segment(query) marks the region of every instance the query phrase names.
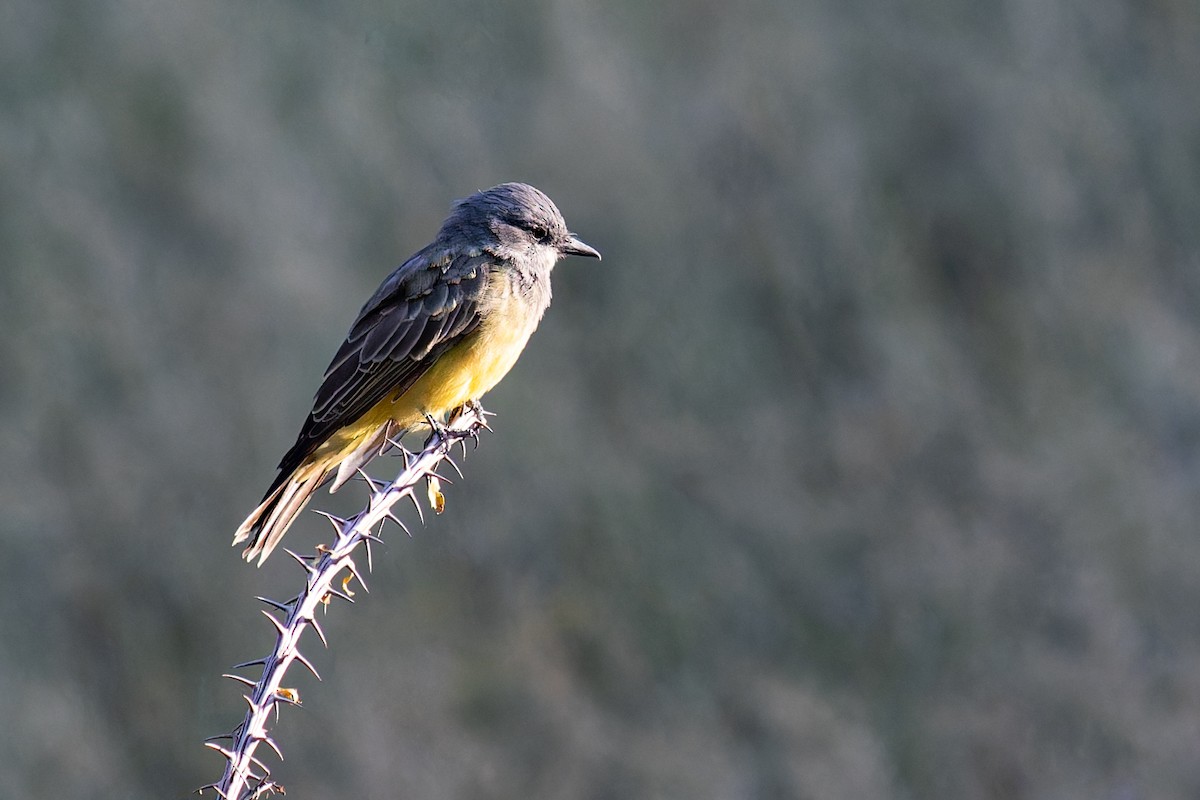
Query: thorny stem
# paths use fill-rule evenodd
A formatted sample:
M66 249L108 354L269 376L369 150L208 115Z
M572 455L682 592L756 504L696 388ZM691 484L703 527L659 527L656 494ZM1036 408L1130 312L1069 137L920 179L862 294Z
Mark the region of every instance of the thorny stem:
M477 439L480 431L487 429L486 412L476 404L466 407L445 426L437 425L419 455L405 457L405 468L392 482L384 484L363 475L372 493L366 508L346 521L327 514L338 534L333 545L319 547L316 556L301 556L286 550L306 571L305 588L292 600L282 603L264 598L257 598L286 615L282 621L269 610L262 610L276 629L277 639L273 652L264 658L240 664L234 669L263 664L262 675L256 683L237 675L225 676L254 688L244 698L248 705L246 716L232 734L212 738L204 744L225 756L227 762L222 779L199 790L212 789L225 800L255 800L283 789L269 778L270 770L255 754L259 744L264 742L282 760L282 753L267 731L272 711L279 704L300 705L296 692L280 687L289 666L298 661L320 679L312 665L297 647L302 633L311 626L327 647L325 636L316 620L316 612L334 596L353 602L346 585L353 578L366 590L361 573L351 556L361 543L379 538L371 531L388 519L407 530L391 510L398 501L408 496L420 511L414 488L424 479L431 480L431 496L436 492L438 474L434 471L456 442L464 445L468 438ZM333 580L344 571L349 573L338 588ZM217 741L232 740L228 749Z

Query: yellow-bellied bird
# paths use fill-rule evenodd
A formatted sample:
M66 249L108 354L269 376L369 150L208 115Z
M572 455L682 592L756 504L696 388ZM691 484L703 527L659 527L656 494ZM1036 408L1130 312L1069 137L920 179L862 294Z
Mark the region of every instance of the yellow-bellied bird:
M477 193L456 203L433 241L390 274L363 307L328 369L295 444L281 459L279 473L259 505L238 528L233 543L251 540L243 555L262 564L318 487L334 475L334 491L387 446L388 439L413 429L429 415L437 418L483 396L510 371L551 301L550 270L561 257L572 255L600 258L600 253L570 233L559 210L543 192L523 183L507 183Z

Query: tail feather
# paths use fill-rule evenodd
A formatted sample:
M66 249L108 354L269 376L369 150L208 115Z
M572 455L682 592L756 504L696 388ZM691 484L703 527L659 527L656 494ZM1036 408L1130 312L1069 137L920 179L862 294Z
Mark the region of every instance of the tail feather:
M376 429L349 442L343 449L317 453L319 447L303 437L281 460L279 473L262 501L236 531L233 544L250 539L250 544L242 553L247 562L258 558L258 566L262 565L317 489L336 471L336 476L331 491L335 491L364 465L392 444L391 435L404 432L397 423L390 419Z
M243 557L248 561L253 561L257 556L259 567L265 561L328 474L326 470L318 469L287 480L268 494L263 501L247 518L238 529L233 540L234 544L250 539L250 544L243 552Z
M393 443L389 438L400 430L397 424L389 420L360 444L340 462L330 489L331 493L335 492L359 471L363 467L374 458L389 448Z

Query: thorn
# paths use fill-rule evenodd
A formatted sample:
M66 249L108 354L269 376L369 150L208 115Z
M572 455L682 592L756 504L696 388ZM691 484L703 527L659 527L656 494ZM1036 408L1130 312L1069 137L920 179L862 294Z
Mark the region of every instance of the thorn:
M368 485L373 494L378 492L383 483L378 481L377 481L367 474L363 468L359 467L356 471Z
M435 469L431 468L424 473L427 478L432 478L450 485L454 485L455 482L437 473ZM448 458L444 458L443 460L454 465ZM456 465L454 469L458 469ZM461 471L460 473L459 473L462 478Z
M356 602L350 595L340 590L334 588L330 588L326 596L335 596L352 604Z
M291 611L290 601L287 603L282 603L263 596L257 596L254 598L281 611L287 613Z
M209 748L218 752L231 762L232 762L235 754L230 750L210 741L204 741L204 746Z
M388 437L386 440L388 444L397 449L404 460L405 468L407 468L413 455L407 448L403 446L399 439Z
M316 633L325 647L328 648L328 643L322 628L315 618L309 618L308 622Z
M256 766L263 771L264 775L256 777L260 782L264 780L269 776L271 772L268 766L260 759L253 755L248 755L249 760Z
M210 784L199 788L194 792L201 796L205 790L212 789L223 800L228 800L228 796L221 789L217 784Z
M232 740L236 737L231 733L221 734L208 737L204 740L205 742L216 741L223 739L228 739Z
M359 583L363 590L368 593L370 592L369 588L366 584L352 559L347 559L345 566ZM345 586L345 582L343 582L343 586Z
M262 742L272 749L278 758L283 761L284 757L277 743L268 735L263 735L257 738L257 740Z
M242 783L244 789L239 795L239 800L256 800L264 796L260 787L267 778L256 773L247 765L244 769L240 771L244 779Z
M266 657L260 658L240 663L233 666L232 669L239 669L254 666L265 666L267 659Z
M364 542L366 553L368 567L368 571L373 571L372 539L379 541L378 537L368 531L363 533ZM348 581L343 579L343 586L345 586Z
M253 794L246 799L249 800L257 800L270 794L286 795L285 787L273 781L268 781L264 780L255 790Z
M391 521L401 528L411 539L412 535L407 527L395 513L389 509L385 514L386 519Z
M225 673L221 677L230 679L251 687L257 686L256 682L250 680L244 677L235 674Z
M406 492L406 494L413 504L415 509L416 509L422 523L425 524L422 507L415 497L415 494L410 487Z
M324 517L329 521L335 530L340 533L346 525L347 520L325 511L314 509L315 513Z
M286 548L282 548L284 552L292 558L310 575L315 574L315 569L311 563L315 558L312 556L301 556L291 550Z
M309 660L298 650L295 650L295 659L308 669L318 681L322 681L321 676Z
M262 609L261 612L272 624L276 629L280 636L283 636L288 630L287 626L277 618L267 609Z

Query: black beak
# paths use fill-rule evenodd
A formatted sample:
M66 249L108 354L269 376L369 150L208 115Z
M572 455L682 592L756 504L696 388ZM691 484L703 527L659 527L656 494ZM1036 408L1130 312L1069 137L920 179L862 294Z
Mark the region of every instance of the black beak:
M564 256L569 256L571 255L594 258L600 261L601 255L597 250L578 239L574 234L570 234L566 242L559 248L559 252Z

